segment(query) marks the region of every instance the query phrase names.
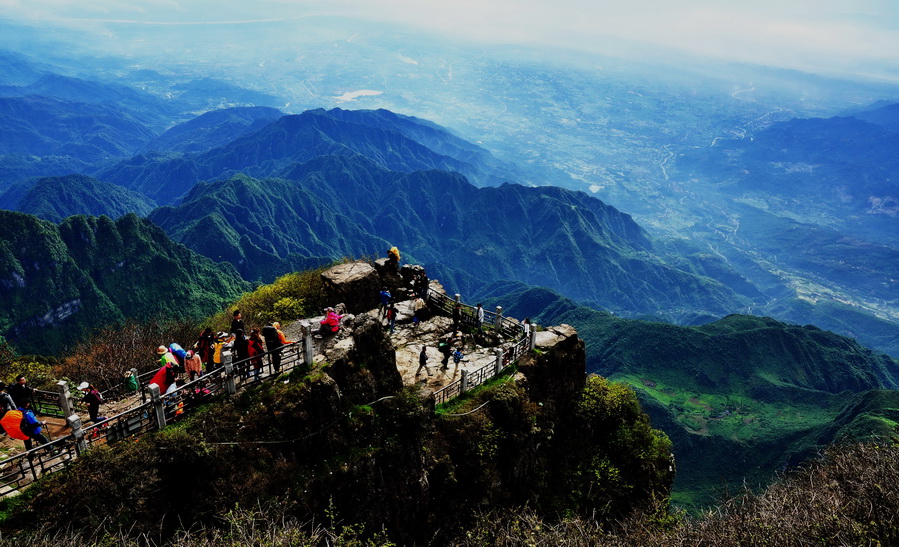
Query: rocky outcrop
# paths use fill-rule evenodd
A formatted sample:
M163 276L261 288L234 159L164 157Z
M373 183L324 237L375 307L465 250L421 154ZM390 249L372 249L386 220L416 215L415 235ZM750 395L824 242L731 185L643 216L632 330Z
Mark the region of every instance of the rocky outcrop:
M525 387L532 399L544 405L551 405L561 411L569 408L575 400L572 394L578 394L583 390L586 380L586 355L584 342L579 338L575 329L568 325L550 327L536 333L536 354L523 359L519 364L519 370L525 377Z
M356 314L375 308L378 304L378 296L382 286L381 277L373 266L367 263L358 261L337 265L327 270L321 274L325 289L331 301L335 303L340 302L347 303L347 311Z
M352 336L336 344L328 353L328 359L333 364L329 373L344 391L354 393L358 398L367 400L391 394L403 387L402 379L396 365L396 353L389 339L385 336L381 323L369 315L363 314L356 317L352 331Z

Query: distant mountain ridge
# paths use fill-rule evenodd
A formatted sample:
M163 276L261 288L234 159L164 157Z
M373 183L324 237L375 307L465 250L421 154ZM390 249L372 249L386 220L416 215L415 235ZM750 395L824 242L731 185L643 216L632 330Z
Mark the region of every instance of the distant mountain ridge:
M0 208L32 214L46 220L57 223L70 216L84 214L95 216L104 215L114 219L132 212L144 217L151 212L155 205L149 198L116 185L100 181L84 175L70 175L59 177L45 177L32 183L24 183L17 185L0 195Z
M228 259L245 275L253 276L254 265L241 250L249 239L271 256L285 258L292 253L333 256L383 255L388 245L399 245L404 255L428 266L440 264L452 278L443 281L464 290L476 288L465 281L468 275L478 279L517 279L527 283L548 285L579 299L598 302L615 310L648 313L667 306L719 313L743 301L735 293L711 279L670 267L651 255L652 244L645 232L627 215L583 193L551 187L530 188L512 184L482 188L475 187L459 174L442 171L393 172L362 156L322 156L285 170L279 179L254 180L242 177L195 187L180 206L157 209L149 217L180 242L217 260Z
M198 153L222 146L242 135L256 131L285 115L277 109L266 107L237 107L210 111L169 129L164 133L145 144L139 152L182 153Z
M513 283L498 282L486 287L479 296L488 306L501 305L513 317L530 317L539 324L569 323L586 342L588 370L630 385L637 391L655 426L664 430L674 443L678 466L675 484L675 501L694 507L710 504L720 492L722 481L737 487L745 481L754 485L766 482L774 472L815 456L820 448L834 442L894 434L899 402L899 361L863 347L854 340L811 326L789 324L765 317L732 315L704 325L691 327L620 318L603 311L587 308L548 289Z
M175 158L148 156L137 156L105 171L97 177L145 194L160 203L171 204L198 182L226 178L240 172L258 178L271 176L295 163L308 161L319 156L361 154L385 168L402 172L436 169L472 174L477 178L482 176L477 169L464 162L436 152L383 123L383 116L369 114L364 118L343 115L339 109L328 111L320 109L283 117L255 132L241 136L222 146L196 155L186 155ZM375 122L368 124L359 121L375 116ZM429 133L437 133L432 124L426 124ZM403 124L419 123L403 117ZM440 142L452 142L453 138L448 136Z

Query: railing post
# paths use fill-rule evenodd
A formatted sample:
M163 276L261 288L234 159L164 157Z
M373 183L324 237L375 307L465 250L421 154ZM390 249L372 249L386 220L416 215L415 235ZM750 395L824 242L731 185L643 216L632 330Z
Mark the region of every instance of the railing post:
M536 329L532 323L529 327L529 351L533 351L536 346Z
M310 323L304 323L302 324L304 340L303 338L304 364L307 368L312 366L314 355L312 327Z
M72 430L72 434L75 440L75 444L76 454L80 457L87 449L87 444L84 438L84 434L80 417L76 413L68 416L67 421L69 426Z
M152 383L147 386L150 395L151 401L155 410L156 418L158 429L162 429L166 426L166 421L162 397L158 384Z
M465 369L461 369L461 376L460 395L466 392L468 388L468 371Z
M502 369L503 352L502 348L496 348L495 351L496 360L495 361L495 367L494 376L499 375Z
M497 306L496 309L495 322L494 326L496 330L496 333L498 336L501 335L502 323L502 306Z
M233 395L237 392L234 375L234 369L231 352L222 354L222 363L225 375L225 384L228 395Z
M59 398L60 407L64 416L70 416L75 414L71 397L66 381L61 380L57 382L57 391Z

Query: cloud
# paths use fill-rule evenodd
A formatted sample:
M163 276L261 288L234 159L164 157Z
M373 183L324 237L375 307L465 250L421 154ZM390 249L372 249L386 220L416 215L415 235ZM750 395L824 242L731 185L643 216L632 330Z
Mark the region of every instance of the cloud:
M335 0L328 2L313 0L259 0L252 2L229 0L0 0L6 18L127 20L158 24L186 24L287 19L320 15L335 15L403 24L456 37L491 42L515 42L603 50L607 37L652 43L720 57L808 69L844 68L854 63L899 62L899 3L892 0L753 0L632 0L626 3L614 0Z

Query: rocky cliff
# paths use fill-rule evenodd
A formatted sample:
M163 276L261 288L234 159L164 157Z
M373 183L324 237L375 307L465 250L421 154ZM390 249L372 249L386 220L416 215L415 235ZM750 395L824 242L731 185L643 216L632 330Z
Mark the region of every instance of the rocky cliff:
M274 502L300 518L362 524L369 533L383 530L392 540L405 544L423 544L457 537L478 513L506 507L530 506L551 517L572 512L610 520L667 495L673 475L668 438L651 428L632 391L585 375L584 344L570 326L553 328L540 335L540 348L522 360L518 369L436 411L429 397L423 397L417 385L402 387L395 361L395 348L375 318L357 314L352 332L342 343L343 351L329 352L329 360L190 414L181 426L104 450L96 450L67 470L32 488L30 504L21 504L3 526L8 530L40 523L52 527L71 521L62 515L78 513L78 526L129 528L132 532L175 533L179 528L220 523L220 516L236 506L257 507Z

